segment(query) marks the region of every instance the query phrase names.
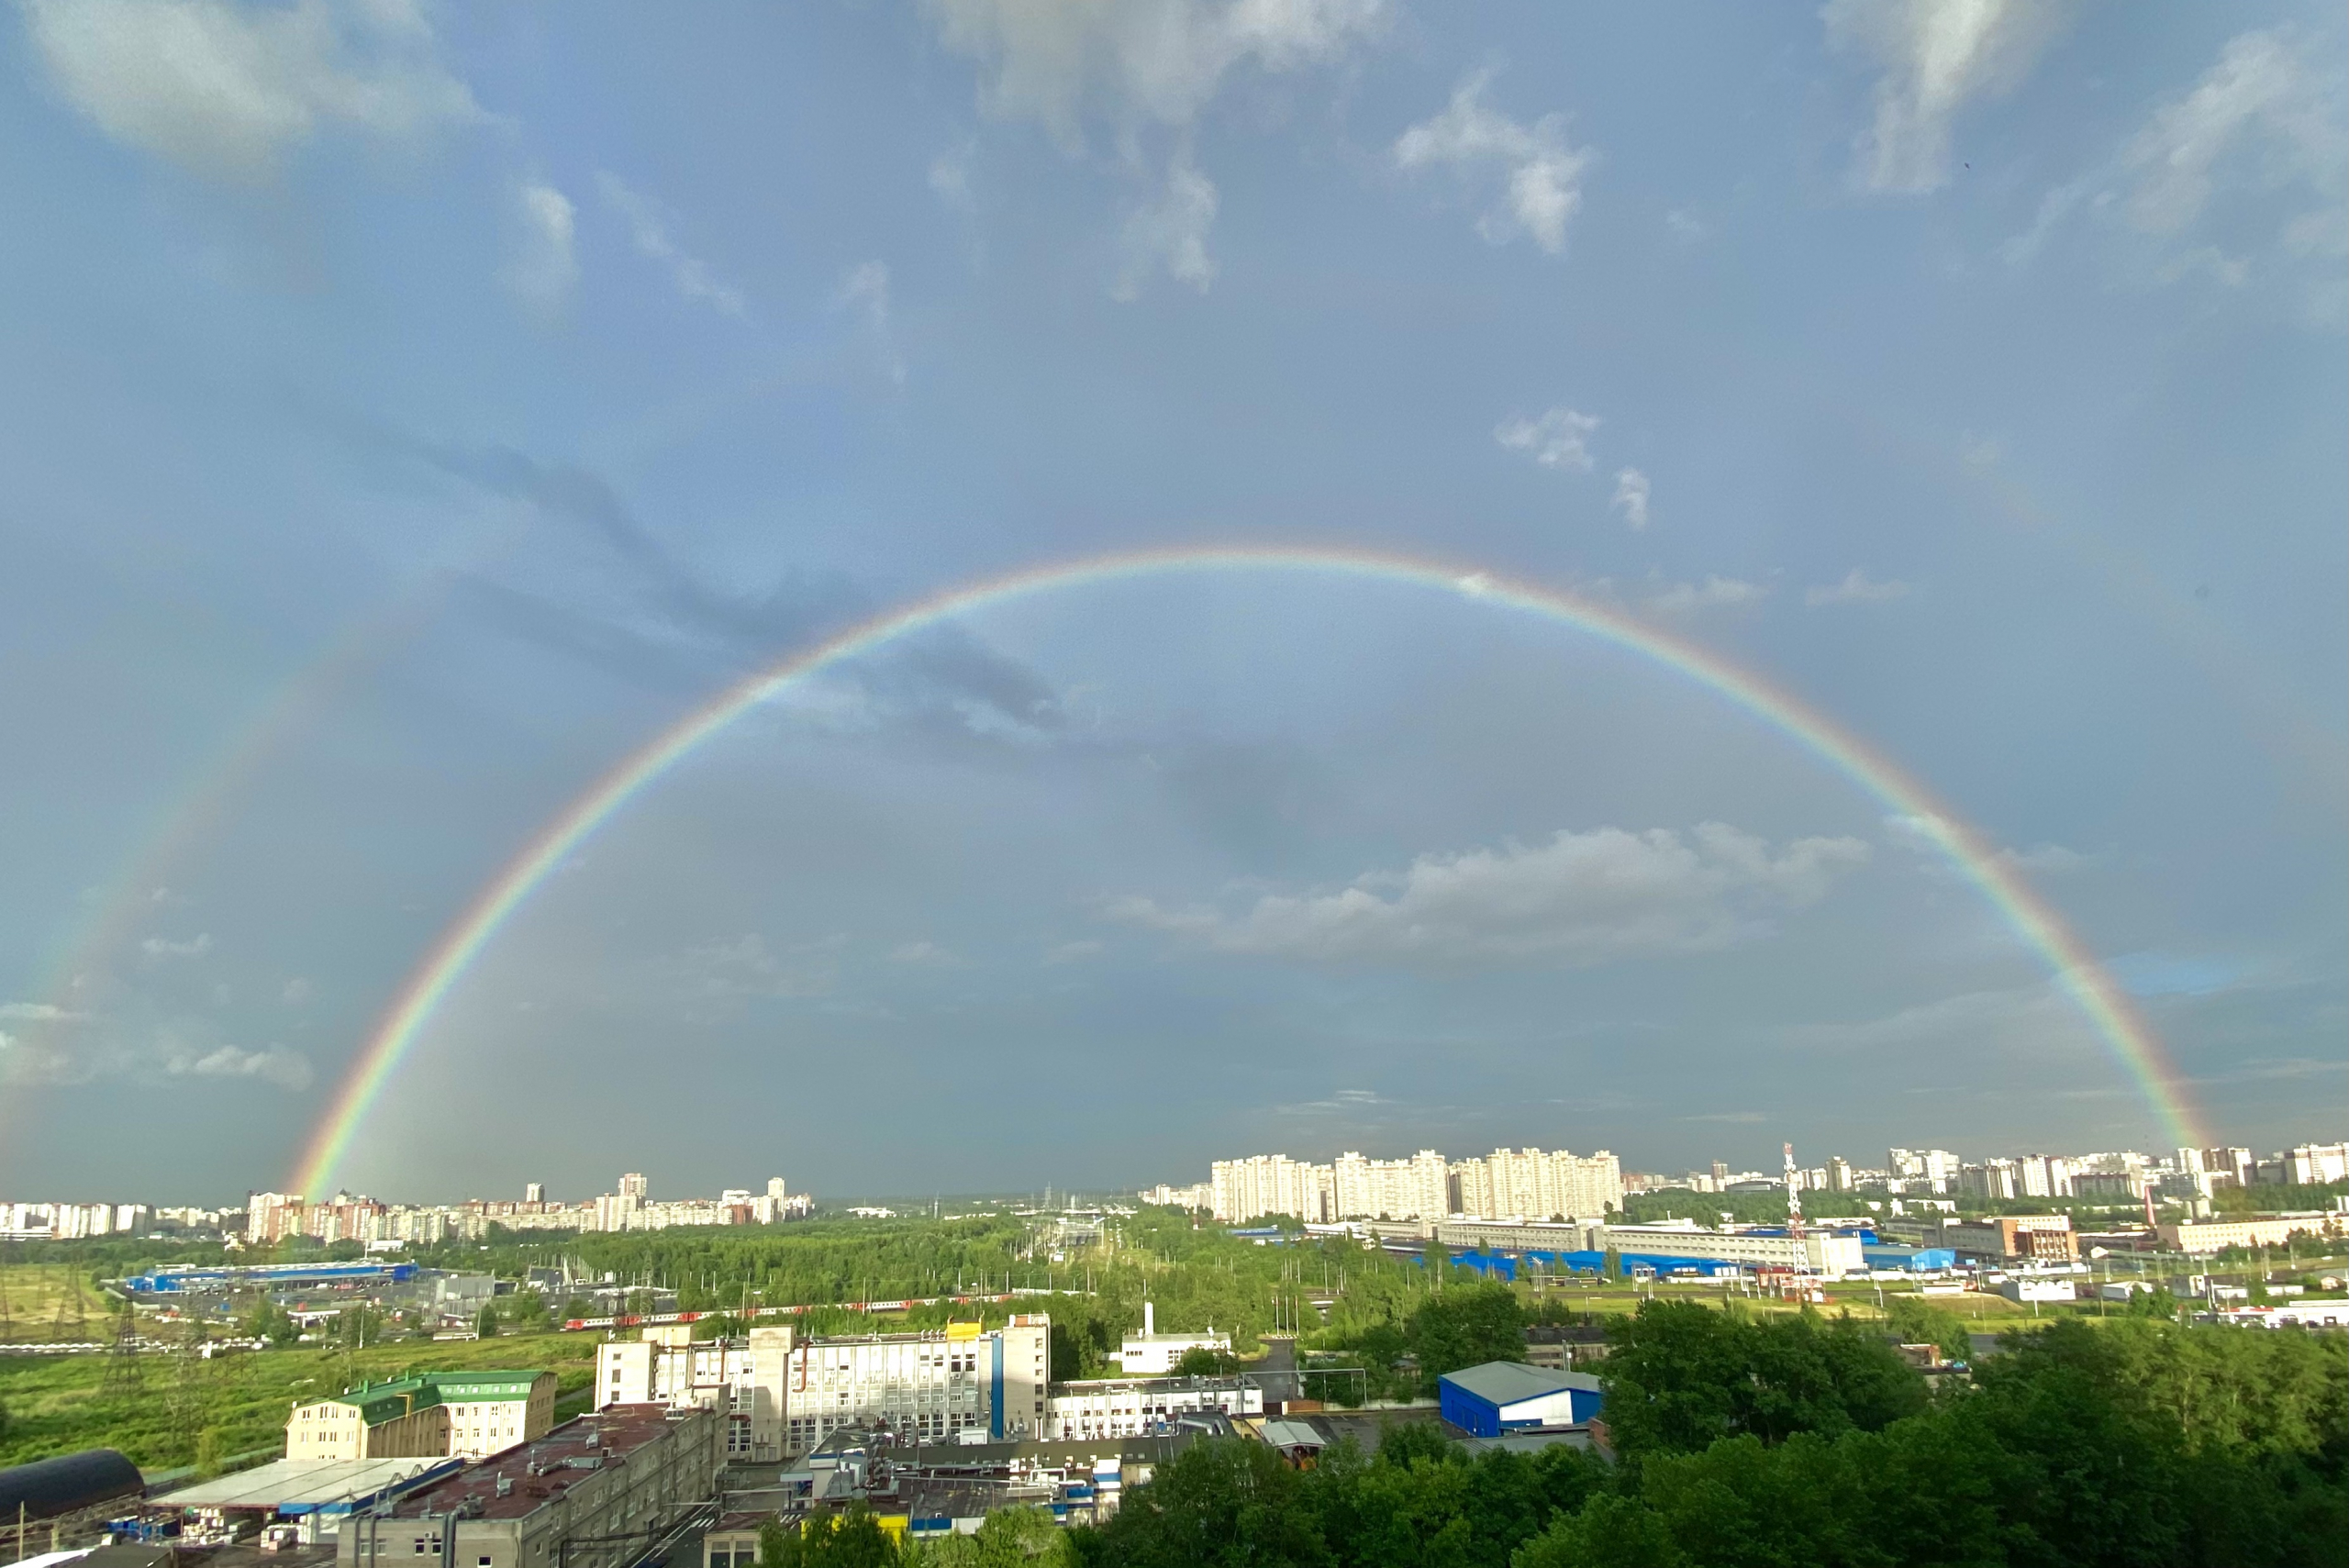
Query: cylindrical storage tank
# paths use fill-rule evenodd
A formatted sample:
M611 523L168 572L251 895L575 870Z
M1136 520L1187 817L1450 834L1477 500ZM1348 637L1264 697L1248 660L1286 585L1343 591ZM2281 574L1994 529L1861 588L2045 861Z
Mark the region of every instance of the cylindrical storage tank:
M38 1520L73 1512L119 1497L138 1496L144 1488L139 1470L118 1451L101 1448L30 1462L0 1471L0 1518L13 1524L18 1518L21 1506L26 1520Z

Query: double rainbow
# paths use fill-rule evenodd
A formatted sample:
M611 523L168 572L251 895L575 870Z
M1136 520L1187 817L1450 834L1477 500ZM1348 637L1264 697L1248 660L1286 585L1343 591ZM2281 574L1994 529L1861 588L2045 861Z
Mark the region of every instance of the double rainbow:
M1810 751L1927 836L2048 967L2143 1092L2174 1144L2200 1146L2205 1140L2154 1034L2121 987L2059 916L1999 853L1900 766L1825 715L1753 671L1609 606L1478 569L1394 554L1318 546L1162 550L1116 554L1021 570L945 590L873 617L752 674L715 695L612 768L550 820L480 891L407 976L354 1062L306 1147L289 1190L306 1194L326 1193L370 1112L438 1009L507 921L548 876L620 809L740 716L830 666L960 615L1043 594L1151 575L1244 571L1336 574L1431 588L1560 622L1681 674L1733 703Z

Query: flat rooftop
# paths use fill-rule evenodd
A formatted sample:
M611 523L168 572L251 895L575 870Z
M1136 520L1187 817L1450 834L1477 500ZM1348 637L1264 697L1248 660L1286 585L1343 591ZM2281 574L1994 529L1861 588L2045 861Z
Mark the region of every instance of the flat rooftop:
M440 1456L351 1460L283 1459L234 1473L195 1483L149 1500L148 1507L175 1508L238 1508L300 1512L340 1505L362 1505L437 1469L448 1469L457 1462Z
M628 1456L663 1436L674 1426L662 1405L618 1405L565 1422L538 1440L516 1445L433 1484L401 1496L391 1507L390 1518L413 1518L447 1513L466 1503L471 1518L488 1519L522 1518L565 1497L572 1486L605 1468L627 1463ZM500 1478L510 1484L505 1495L499 1496Z

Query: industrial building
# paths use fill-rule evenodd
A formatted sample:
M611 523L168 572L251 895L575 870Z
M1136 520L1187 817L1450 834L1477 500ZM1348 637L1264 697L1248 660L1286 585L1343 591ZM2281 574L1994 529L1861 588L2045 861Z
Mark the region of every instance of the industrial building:
M707 1410L635 1405L611 1407L565 1423L536 1440L392 1498L340 1526L338 1560L342 1568L382 1568L429 1560L445 1568L620 1568L647 1560L688 1531L711 1521L719 1453L719 1421Z
M722 1448L729 1458L772 1462L788 1451L785 1443L785 1387L796 1329L788 1326L753 1327L747 1337L693 1341L691 1324L648 1326L638 1341L608 1341L598 1346L595 1385L596 1406L658 1404L675 1409L700 1407L718 1413L724 1425Z
M1053 1385L1047 1398L1042 1440L1060 1441L1151 1435L1172 1431L1185 1416L1213 1410L1231 1418L1260 1416L1264 1410L1263 1390L1251 1381L1236 1377L1169 1378L1081 1379Z
M344 1459L291 1458L193 1484L150 1500L144 1513L151 1519L160 1513L179 1528L178 1540L191 1547L239 1540L278 1526L293 1526L296 1540L312 1545L333 1540L348 1518L457 1472L463 1461L446 1457Z
M599 1345L595 1384L598 1406L652 1403L674 1408L704 1407L722 1416L724 1450L731 1456L764 1461L809 1452L841 1427L878 1422L917 1442L1032 1438L1043 1429L1049 1373L1050 1318L1021 1314L996 1330L962 1322L939 1330L850 1338L802 1339L788 1326L755 1328L747 1339L690 1342L688 1326L648 1329L642 1340Z
M338 1396L296 1406L286 1422L286 1453L289 1459L349 1461L440 1456L480 1458L542 1436L551 1428L557 1377L551 1372L434 1372L385 1384L364 1384Z
M1199 1349L1228 1353L1230 1349L1230 1333L1219 1333L1210 1327L1199 1334L1158 1334L1154 1323L1154 1303L1143 1302L1143 1323L1141 1334L1124 1336L1119 1351L1111 1353L1127 1377L1156 1377L1170 1374L1186 1352Z
M1539 1256L1568 1270L1598 1267L1608 1251L1616 1251L1626 1267L1648 1267L1662 1274L1687 1269L1705 1273L1723 1272L1723 1264L1744 1271L1773 1269L1835 1275L1865 1270L1864 1241L1860 1236L1823 1230L1796 1238L1776 1230L1707 1231L1687 1221L1652 1225L1618 1225L1576 1221L1497 1221L1450 1219L1432 1226L1434 1241L1445 1247Z
M2163 1245L2170 1251L2196 1254L2214 1253L2225 1248L2280 1247L2294 1234L2339 1235L2349 1215L2314 1213L2224 1220L2206 1220L2158 1226L2158 1233Z
M1493 1362L1447 1373L1440 1379L1439 1404L1442 1419L1475 1438L1496 1438L1507 1431L1585 1425L1600 1411L1602 1397L1598 1380L1590 1374L1557 1371L1513 1362Z
M1960 1262L1999 1263L2032 1262L2042 1263L2070 1263L2077 1261L2077 1244L2068 1214L2028 1216L1995 1216L1974 1221L1944 1224L1939 1238L1942 1246L1953 1250Z

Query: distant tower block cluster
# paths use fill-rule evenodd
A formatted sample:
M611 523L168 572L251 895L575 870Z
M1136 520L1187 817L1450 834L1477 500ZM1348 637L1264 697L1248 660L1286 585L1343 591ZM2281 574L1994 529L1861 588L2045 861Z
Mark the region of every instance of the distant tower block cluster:
M1375 1160L1349 1151L1329 1164L1314 1164L1275 1153L1213 1162L1207 1194L1214 1218L1228 1222L1279 1214L1319 1224L1354 1218L1404 1220L1440 1218L1455 1215L1482 1218L1596 1218L1621 1206L1624 1188L1618 1158L1605 1150L1587 1156L1526 1147L1453 1162L1435 1150L1423 1150L1408 1159Z

